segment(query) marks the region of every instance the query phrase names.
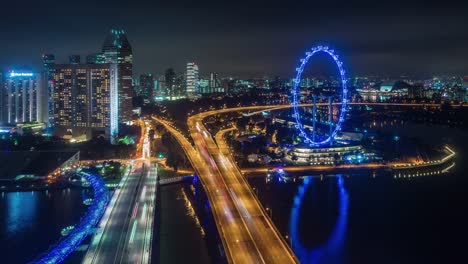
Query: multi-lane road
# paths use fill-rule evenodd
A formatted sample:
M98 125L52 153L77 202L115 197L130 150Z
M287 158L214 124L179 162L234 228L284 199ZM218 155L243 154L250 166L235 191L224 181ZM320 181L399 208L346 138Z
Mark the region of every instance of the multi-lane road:
M148 129L143 121L139 121L142 128L142 136L137 148L137 152L141 154L142 158L129 162L131 165L114 192L110 202L91 241L91 243L82 263L89 264L94 263L98 264L103 263L149 263L151 256L151 248L156 194L157 188L157 165L144 158L149 157L149 152Z
M217 135L215 141L203 124L202 120L209 116L238 111L254 111L250 115L257 114L263 111L275 110L291 108L291 105L272 105L268 106L259 106L239 107L208 111L189 117L187 122L190 134L196 147L193 147L180 131L169 122L155 117L152 118L162 124L172 133L181 145L199 176L209 199L217 227L221 237L228 261L236 263L294 263L298 261L285 241L273 225L230 155L228 148L222 138L223 131ZM370 103L371 105L393 106L428 107L440 107L436 104L404 104ZM348 103L352 105L368 105L369 103ZM311 104L305 104L300 107L311 106Z
M216 138L215 142L201 121L206 117L203 113L189 118L188 123L192 138L194 138L196 147L202 152L206 149L212 159L214 159L216 166L223 183L223 187L227 190L236 208L240 215L242 221L248 231L258 253L263 263L295 263L297 260L287 243L278 232L268 216L266 211L264 211L256 197L229 153L228 148L222 138Z
M168 122L154 117L154 119L164 125L176 138L182 146L199 176L209 199L212 210L228 261L235 263L294 263L298 262L286 243L278 233L255 197L248 184L242 177L230 158L226 157L219 149L208 132L198 118L204 119L203 115L196 118L189 118L188 122L191 135L195 143L195 149L184 136Z
M148 263L150 255L151 234L153 226L153 215L156 191L157 172L156 167L146 160L136 160L130 172L122 180L119 188L117 188L92 240L86 255L82 262L87 264L94 263Z

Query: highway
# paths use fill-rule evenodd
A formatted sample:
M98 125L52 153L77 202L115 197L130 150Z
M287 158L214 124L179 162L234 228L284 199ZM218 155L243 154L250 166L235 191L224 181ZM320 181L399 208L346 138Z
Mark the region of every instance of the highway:
M150 263L151 259L151 250L153 222L157 187L157 165L144 158L149 157L150 151L150 145L148 139L148 133L149 128L146 128L144 121L139 121L142 128L142 136L137 147L138 151L143 158L133 160L131 170L122 179L118 187L115 191L109 204L101 220L83 261L86 264L97 263Z
M194 168L198 173L210 202L213 214L229 263L297 263L297 260L285 241L278 234L276 230L256 199L247 183L242 177L237 169L222 155L211 137L202 124L193 118L189 118L189 129L198 149L193 147L183 135L168 122L155 117L152 118L162 124L174 135L183 148L190 160Z
M291 105L271 105L267 106L253 106L229 108L209 111L190 116L187 121L190 135L195 142L194 148L178 129L172 126L171 122L153 116L154 120L164 125L181 145L199 176L209 199L217 227L229 262L238 263L294 263L299 262L285 241L276 229L257 199L229 153L229 149L222 138L222 134L230 129L219 132L215 142L209 132L204 126L202 121L208 116L238 111L255 111L246 115L256 114L267 111L291 108ZM441 107L437 104L408 104L376 103L349 103L349 105L369 105L423 107ZM382 164L367 164L366 168L380 168ZM392 167L402 166L409 166L406 164L391 164ZM313 106L311 104L303 104L299 107ZM352 165L346 165L342 167L351 169ZM327 166L320 168L326 170L331 168ZM294 168L301 171L305 168Z
M129 224L129 228L126 236L124 248L120 263L150 263L150 248L152 240L152 234L155 205L157 177L157 166L147 161L145 161L145 169L143 177L143 183L139 186L139 190L133 204L132 213Z
M83 260L83 264L100 263L120 263L121 257L123 250L126 234L128 232L134 197L136 197L137 190L140 185L145 170L143 161L135 161L134 165L130 173L123 180L121 188L116 190L106 211L98 227L97 233L94 236L87 252Z
M154 120L164 125L169 132L178 140L191 162L194 169L198 172L199 176L209 200L212 211L227 259L231 263L264 263L247 229L241 219L240 215L231 199L227 188L223 187L223 181L215 167L214 161L208 161L201 157L209 154L206 151L202 153L195 150L188 140L176 129L168 122L153 116Z
M286 242L279 233L256 197L229 153L229 149L225 144L224 140L217 139L216 144L202 123L202 120L207 116L203 113L189 117L188 123L191 134L194 139L196 147L202 152L208 150L209 156L214 159L225 187L241 216L241 219L249 232L254 243L262 259L266 263L293 263L298 262L292 251ZM222 130L219 135L225 134Z

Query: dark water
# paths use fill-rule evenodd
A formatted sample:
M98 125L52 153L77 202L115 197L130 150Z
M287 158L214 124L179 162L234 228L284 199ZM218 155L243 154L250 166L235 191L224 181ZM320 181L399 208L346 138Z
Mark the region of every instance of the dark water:
M468 191L468 166L467 162L468 146L465 142L467 133L458 129L443 127L432 127L424 125L407 125L397 128L399 135L417 137L430 144L449 143L457 150L456 165L449 172L435 175L396 179L389 173L378 171L374 173L370 172L345 173L334 175L312 175L307 180L296 183L267 183L263 178L250 179L253 186L258 189L259 197L263 204L272 209L273 219L279 229L292 245L293 249L302 263L453 263L466 263L466 238L468 234ZM427 170L420 172L431 172Z
M43 191L37 192L20 192L2 193L0 199L0 263L27 263L34 260L40 254L44 252L61 238L60 232L64 226L76 224L87 210L82 201L90 196L88 191L73 189ZM159 191L159 207L160 213L157 218L155 232L158 236L155 240L154 250L153 263L210 263L212 259L209 254L204 232L206 228L202 231L201 226L205 223L201 222L188 202L195 205L190 186L177 184L163 187ZM72 254L65 263L81 263L81 254Z
M190 187L185 184L174 184L176 185L161 186L158 191L157 213L155 219L155 225L153 245L152 263L210 263L210 259L209 252L206 241L206 232L199 217L196 213L194 207L195 205L190 193L191 191Z
M86 209L82 202L84 197L88 197L85 190L70 188L72 189L43 191L21 192L1 193L0 202L0 249L1 263L26 263L33 260L40 254L47 250L49 246L57 242L61 236L60 231L66 226L76 224L84 213Z

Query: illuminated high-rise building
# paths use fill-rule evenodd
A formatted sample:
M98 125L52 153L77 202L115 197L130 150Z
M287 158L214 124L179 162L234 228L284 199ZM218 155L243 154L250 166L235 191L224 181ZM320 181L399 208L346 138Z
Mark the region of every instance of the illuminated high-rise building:
M81 63L81 59L80 55L70 55L69 58L69 63L72 64L79 64Z
M154 93L154 78L152 74L141 74L139 80L140 94L143 98L151 101Z
M198 92L198 86L199 74L198 65L193 62L189 62L188 64L187 62L186 77L186 93L188 97L190 97L195 96Z
M104 54L105 63L116 64L117 66L117 77L119 101L118 103L119 109L119 121L122 122L130 121L132 116L132 99L133 95L132 80L132 74L133 58L131 46L123 30L112 29L105 39L102 50L103 56Z
M47 122L49 126L53 124L53 118L54 114L53 109L54 109L53 98L53 83L54 75L55 67L54 69L55 61L55 56L52 54L43 54L42 57L43 67L43 71L45 75L45 77L43 80L44 84L43 84L46 88L47 95L46 96L48 101L47 102L47 109L48 122Z
M224 92L224 91L223 87L222 87L219 79L217 73L211 72L210 75L209 85L208 89L206 93L220 93Z
M11 124L35 122L47 122L47 96L47 88L44 86L43 75L39 73L35 73L25 70L10 70L6 75L2 94L4 107L3 108L4 113L3 114L4 118L3 122Z
M6 100L5 96L5 92L3 78L3 74L4 73L0 72L0 123L3 123L5 118L5 100Z
M42 57L44 72L47 74L48 78L52 80L54 75L55 56L52 54L43 54Z
M91 54L87 56L86 57L86 63L89 64L103 64L105 63L105 59L104 54L100 53L93 53L95 54Z
M55 66L54 107L54 118L57 134L64 134L65 131L72 131L73 135L79 135L86 134L89 139L93 133L102 132L110 136L111 142L115 143L118 132L118 83L117 74L118 70L116 64L61 64Z

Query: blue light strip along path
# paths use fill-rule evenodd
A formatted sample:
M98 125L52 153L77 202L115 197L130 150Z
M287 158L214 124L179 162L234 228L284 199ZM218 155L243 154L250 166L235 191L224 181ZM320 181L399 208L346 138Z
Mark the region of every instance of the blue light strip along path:
M63 239L43 256L38 259L35 263L60 263L64 261L66 257L76 249L87 235L93 230L101 217L109 201L109 192L104 182L100 176L85 172L80 172L80 175L90 183L94 191L93 201L85 215L71 233Z

